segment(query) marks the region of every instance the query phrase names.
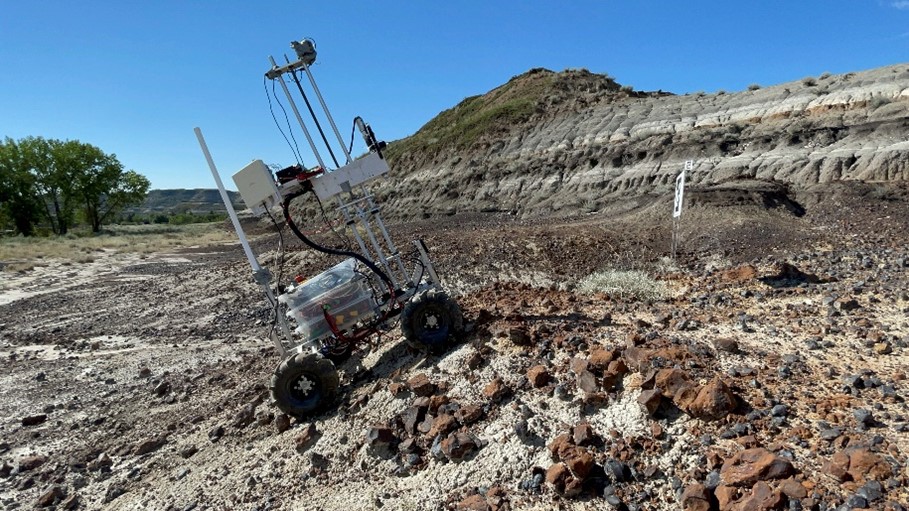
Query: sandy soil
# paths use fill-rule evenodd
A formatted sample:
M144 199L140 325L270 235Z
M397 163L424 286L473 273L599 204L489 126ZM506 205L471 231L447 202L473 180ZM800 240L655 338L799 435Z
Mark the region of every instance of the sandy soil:
M445 217L393 227L396 238L424 237L448 286L457 296L472 329L465 340L440 357L408 352L395 331L372 350L363 348L341 366L343 390L336 407L311 421L292 421L289 430L267 393L267 380L280 361L266 337L270 313L237 246L202 247L143 257L110 251L81 266L54 262L24 273L2 273L0 304L0 508L163 509L660 509L693 508L697 486L706 487L706 505L724 509L775 507L833 509L862 494L868 509L892 509L908 500L909 412L906 407L909 328L907 204L862 202L849 209L821 204L802 217L758 209L706 206L692 208L678 265L667 263L668 224L657 222L663 207L550 221L483 215ZM461 459L432 449L444 437L406 431L401 417L422 404L407 381L423 374L436 386L432 406L419 412L436 418L476 404L480 417L456 422L452 431L467 434L478 444ZM577 280L605 266L644 269L667 284L669 296L649 303L574 292ZM696 392L721 379L736 399L709 419L663 387L660 408L651 413L639 401L654 385L653 372L677 369ZM736 455L757 446L790 464L794 473L735 482L727 467ZM311 274L327 266L328 261L292 245L284 274ZM861 448L872 462L865 474L828 475L842 457ZM589 424L594 437L561 454L546 447L581 423ZM546 481L540 476L561 462L570 465L580 451L590 455L595 468ZM592 364L604 349L623 364L594 372L594 389L582 383L580 360ZM365 433L373 426L389 427L395 437L388 457ZM542 366L549 380L536 387L527 375L533 366ZM495 380L504 386L503 396L490 396L488 385ZM273 250L274 236L257 240L259 250ZM515 331L526 332L530 343L515 342ZM763 483L777 499L762 497ZM879 496L868 491L879 480Z

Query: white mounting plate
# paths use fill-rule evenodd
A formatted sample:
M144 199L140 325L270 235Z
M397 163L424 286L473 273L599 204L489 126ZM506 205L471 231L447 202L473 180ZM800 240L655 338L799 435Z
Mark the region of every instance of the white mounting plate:
M354 187L364 183L376 177L386 174L389 170L388 163L375 152L370 152L365 156L331 172L327 172L311 180L315 192L322 201L344 192L348 192Z
M258 214L260 209L264 214L262 207L269 208L280 202L280 194L271 172L262 160L255 160L232 176L235 184L246 206Z

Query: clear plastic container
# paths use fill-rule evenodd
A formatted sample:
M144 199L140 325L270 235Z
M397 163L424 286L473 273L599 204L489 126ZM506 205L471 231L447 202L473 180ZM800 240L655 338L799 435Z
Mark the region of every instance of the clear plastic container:
M325 318L325 310L332 317L339 330L346 330L358 322L370 319L375 315L375 303L372 292L366 281L366 277L356 271L356 260L351 258L304 282L289 292L278 296L279 301L288 307L287 316L294 319L299 326L295 331L307 341L324 337L331 333L331 329Z

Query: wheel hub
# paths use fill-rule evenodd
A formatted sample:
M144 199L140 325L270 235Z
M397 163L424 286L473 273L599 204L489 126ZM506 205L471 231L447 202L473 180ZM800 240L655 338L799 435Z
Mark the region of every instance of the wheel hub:
M432 330L439 328L439 317L434 314L430 314L425 317L424 324L425 328Z
M295 383L293 388L302 396L307 396L313 387L313 382L305 376L301 376Z

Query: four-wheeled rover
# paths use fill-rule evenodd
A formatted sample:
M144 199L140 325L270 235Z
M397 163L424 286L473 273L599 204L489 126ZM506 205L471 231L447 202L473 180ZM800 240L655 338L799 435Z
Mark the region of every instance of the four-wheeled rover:
M279 66L270 56L271 68L265 73L266 95L268 79L272 84L271 96L280 104L273 85L279 84L318 164L310 169L304 166L293 144L298 163L274 172L260 160L255 160L232 176L244 203L258 216L268 216L281 233L273 212L280 208L287 227L309 248L340 259L336 265L309 279L298 278L288 285L275 284L273 274L261 266L246 237L199 128L194 130L252 269L254 280L262 287L273 312L270 336L282 358L271 379L270 391L280 410L296 417L308 417L333 404L339 385L339 374L335 364L345 359L356 344L399 326L408 345L424 351L441 352L463 331L463 318L458 305L443 288L423 241L413 240L412 249L404 252L397 248L384 225L378 207L366 184L390 171L383 153L386 144L378 140L370 126L357 116L352 124L360 133L368 151L360 157L352 157L353 131L350 146L345 144L310 70L317 56L314 41L307 39L290 43L297 59ZM335 201L348 234L356 242L341 248L322 246L301 230L293 217L292 203L306 197L324 213L323 202ZM309 115L333 165L326 162L296 105L287 78L305 102ZM304 75L338 143L333 148L301 82ZM283 237L279 249L283 260Z

